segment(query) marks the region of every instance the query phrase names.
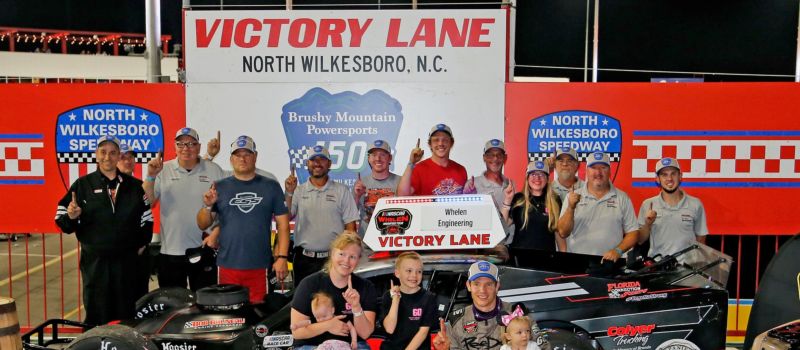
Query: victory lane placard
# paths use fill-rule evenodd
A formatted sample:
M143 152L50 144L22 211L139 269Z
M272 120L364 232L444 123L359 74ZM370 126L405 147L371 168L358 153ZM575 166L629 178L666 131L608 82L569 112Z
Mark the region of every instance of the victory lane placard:
M505 236L498 212L489 195L463 195L459 196L439 196L393 197L379 199L363 240L373 251L429 250L491 248L502 242Z

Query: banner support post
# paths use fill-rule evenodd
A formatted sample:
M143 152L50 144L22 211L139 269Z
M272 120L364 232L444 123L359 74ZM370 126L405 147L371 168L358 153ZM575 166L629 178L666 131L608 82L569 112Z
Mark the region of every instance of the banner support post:
M600 0L595 0L594 16L593 35L593 60L592 82L597 82L598 68L598 58L599 54L598 50L599 44L599 10Z

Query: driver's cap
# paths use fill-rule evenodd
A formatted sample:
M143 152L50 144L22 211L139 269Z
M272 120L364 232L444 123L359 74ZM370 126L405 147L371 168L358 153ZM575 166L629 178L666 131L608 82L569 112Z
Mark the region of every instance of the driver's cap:
M498 279L498 270L497 266L487 261L477 261L470 266L469 271L469 276L468 280L473 281L481 277L486 277L491 279L496 282Z

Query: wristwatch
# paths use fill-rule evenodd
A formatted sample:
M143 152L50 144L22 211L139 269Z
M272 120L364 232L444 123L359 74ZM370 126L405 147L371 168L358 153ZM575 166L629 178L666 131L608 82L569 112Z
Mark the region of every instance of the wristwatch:
M353 311L353 315L354 317L358 317L364 315L364 313L363 309L360 311Z

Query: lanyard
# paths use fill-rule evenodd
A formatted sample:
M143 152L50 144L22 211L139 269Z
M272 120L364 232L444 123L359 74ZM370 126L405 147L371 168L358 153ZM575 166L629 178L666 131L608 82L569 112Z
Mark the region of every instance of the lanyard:
M110 186L108 188L108 194L112 207L112 213L115 212L115 207L116 195L119 188L120 187L121 179L118 179L118 182L116 183L116 187L112 190Z

